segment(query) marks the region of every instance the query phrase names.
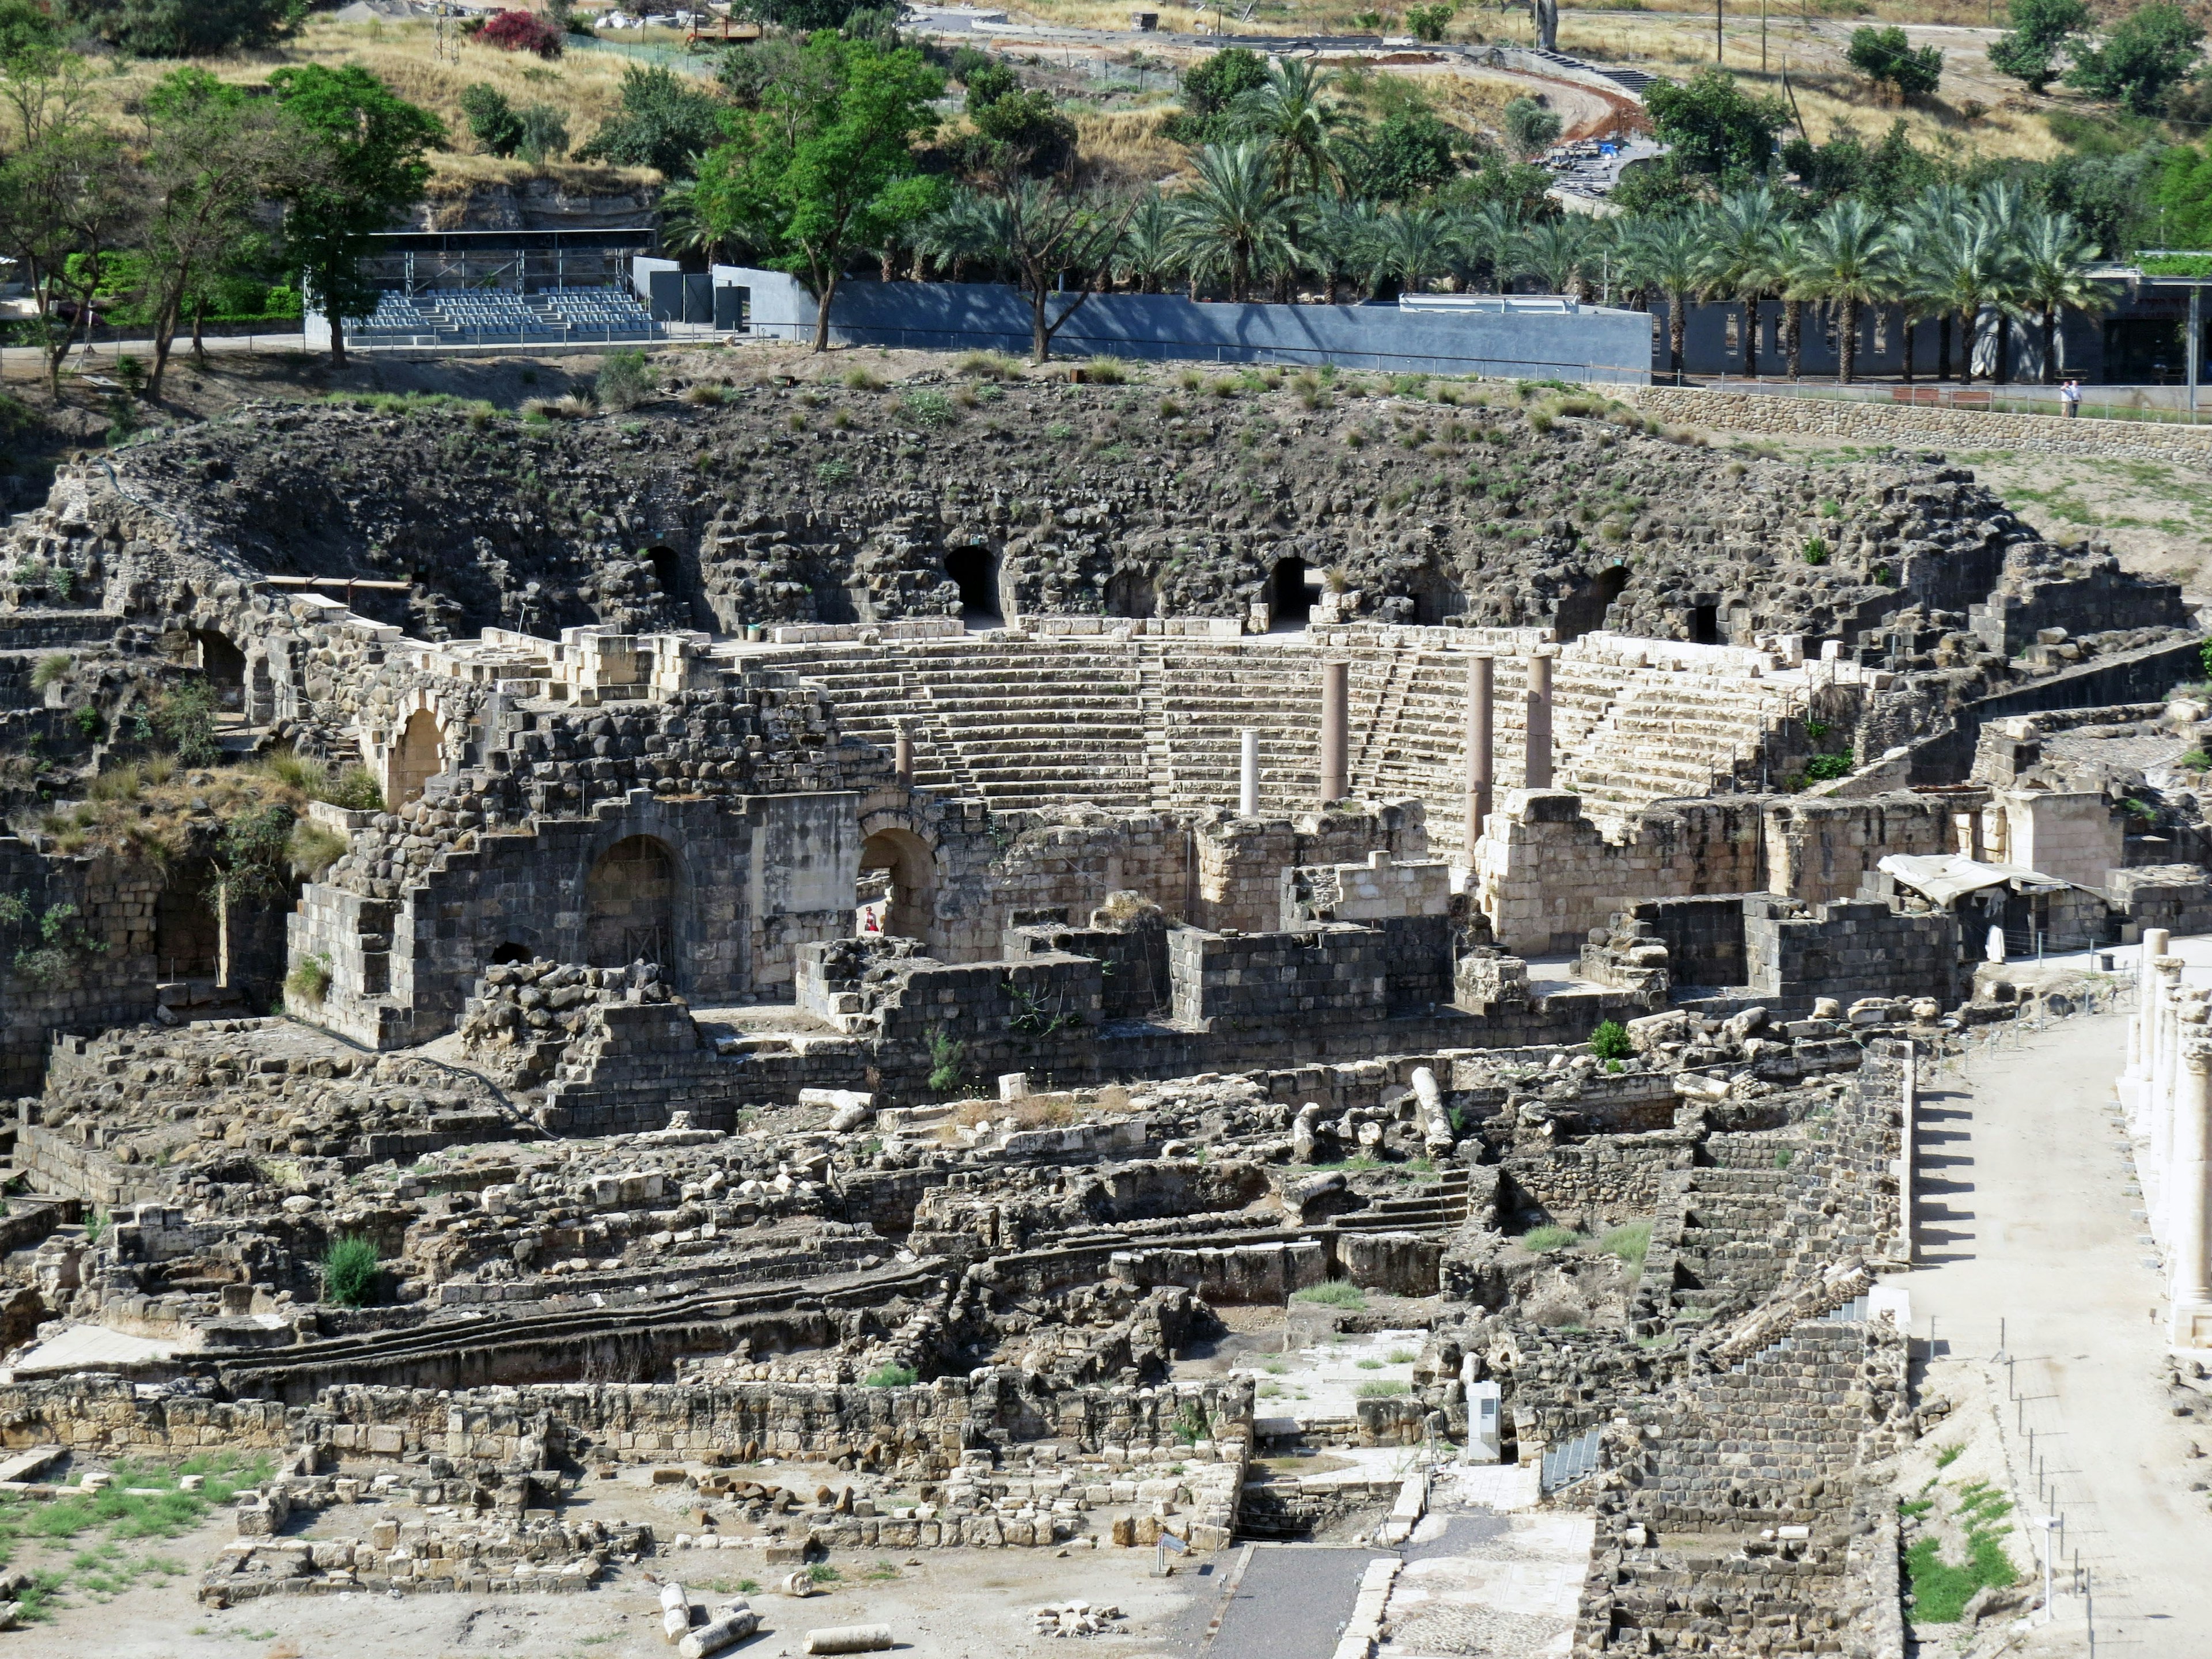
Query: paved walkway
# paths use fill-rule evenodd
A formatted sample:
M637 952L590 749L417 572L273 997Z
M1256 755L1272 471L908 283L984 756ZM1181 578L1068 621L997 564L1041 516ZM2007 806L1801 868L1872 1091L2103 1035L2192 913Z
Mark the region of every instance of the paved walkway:
M2158 1378L2164 1367L2161 1276L2154 1259L2112 1082L2125 1060L2125 1017L2110 1014L2067 1019L1969 1063L1964 1088L1951 1069L1923 1094L1917 1167L1919 1269L1910 1276L1916 1334L1933 1333L1936 1354L1957 1360L1998 1354L2002 1335L2020 1404L2006 1405L2004 1366L1990 1367L2007 1415L2008 1449L2027 1515L2055 1508L2066 1520L2062 1565L2077 1550L2090 1575L2096 1652L2163 1659L2212 1654L2212 1514L2189 1483L2212 1465L2189 1462L2191 1425L2174 1417ZM2039 1501L2025 1431L2033 1431L2056 1498ZM2212 1453L2212 1435L2197 1429L2194 1437Z

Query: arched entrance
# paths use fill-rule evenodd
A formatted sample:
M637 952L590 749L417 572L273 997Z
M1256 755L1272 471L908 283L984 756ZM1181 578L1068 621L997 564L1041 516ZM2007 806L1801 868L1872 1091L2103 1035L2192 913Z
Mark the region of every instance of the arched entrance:
M1692 642L1705 645L1722 643L1719 624L1719 611L1717 604L1697 604L1692 608L1690 636Z
M663 592L672 598L679 597L681 580L681 565L678 556L672 549L664 544L656 544L644 550L644 556L653 572L658 584Z
M246 662L243 651L225 636L214 631L203 629L191 632L195 662L210 684L215 695L215 706L224 712L240 712L244 710Z
M1314 604L1304 561L1292 556L1278 560L1269 577L1269 602L1271 627L1303 629L1309 622Z
M1559 643L1565 644L1603 627L1611 606L1629 581L1630 573L1626 565L1612 565L1600 571L1593 580L1557 602L1553 627Z
M387 756L384 796L388 808L393 810L419 798L427 781L444 769L443 732L435 716L427 709L417 709L410 715L398 739Z
M943 565L946 574L959 588L963 622L970 626L994 627L1003 625L1003 615L998 589L998 562L987 550L972 547L948 550Z
M856 933L867 936L866 918L861 908L881 898L881 883L888 877L889 897L878 912L878 925L883 934L926 940L934 922L934 896L937 881L936 859L929 845L909 830L886 827L868 836L860 855L860 888L856 896Z
M1157 613L1157 594L1149 576L1142 571L1123 570L1115 572L1109 580L1106 592L1107 614L1118 617L1150 618Z
M508 941L502 944L494 950L489 959L491 965L506 965L526 963L533 960L534 953L530 947L519 942Z
M597 861L586 878L586 963L595 967L621 967L641 960L663 965L673 973L677 878L675 861L668 848L656 838L637 835L618 842Z
M1468 606L1464 590L1443 571L1431 565L1417 573L1409 587L1413 604L1413 621L1416 625L1437 626L1444 624L1449 617L1464 614Z

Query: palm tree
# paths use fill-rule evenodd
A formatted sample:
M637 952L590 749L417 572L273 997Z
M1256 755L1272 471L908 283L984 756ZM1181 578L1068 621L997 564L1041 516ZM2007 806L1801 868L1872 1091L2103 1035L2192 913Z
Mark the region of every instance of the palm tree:
M1623 252L1634 280L1665 294L1668 309L1669 367L1679 382L1684 362L1684 343L1689 298L1703 280L1707 244L1701 212L1685 212L1642 223L1632 234Z
M1155 189L1147 192L1134 210L1115 260L1115 278L1130 282L1139 293L1154 295L1163 292L1164 279L1177 267L1173 242L1176 222L1176 206Z
M1376 214L1367 243L1370 255L1367 285L1372 292L1384 281L1395 280L1406 290L1419 293L1427 282L1447 274L1452 270L1458 228L1449 214L1437 207L1396 205Z
M1285 191L1317 191L1342 185L1343 168L1335 136L1347 124L1345 113L1330 100L1335 78L1304 60L1273 60L1267 64L1265 82L1237 98L1229 112L1236 131L1269 148L1276 185Z
M988 270L1000 263L1002 249L994 240L994 229L982 197L963 191L918 224L914 235L919 255L933 260L947 270L953 282L961 282L970 262L981 263Z
M1375 204L1364 198L1327 198L1308 202L1302 250L1306 265L1324 279L1327 304L1339 304L1340 290L1346 282L1363 285L1375 262L1373 244L1379 232L1380 212Z
M1176 198L1177 223L1173 244L1196 284L1209 276L1225 276L1232 301L1249 301L1255 275L1273 270L1281 261L1294 257L1290 196L1275 182L1271 158L1265 145L1248 141L1205 146L1194 159L1195 180Z
M1730 192L1717 204L1707 218L1708 249L1705 277L1709 295L1731 295L1741 304L1743 372L1747 378L1757 378L1757 339L1759 305L1778 286L1773 263L1777 233L1784 216L1771 188L1762 185Z
M1931 239L1941 234L1921 216L1910 214L1893 223L1890 233L1893 254L1893 269L1886 299L1899 308L1903 327L1901 380L1909 384L1913 380L1917 325L1942 309L1931 288L1929 250Z
M1591 231L1596 222L1584 217L1563 217L1541 222L1530 228L1520 237L1512 274L1533 277L1542 283L1545 293L1565 295L1572 289L1579 300L1589 286L1586 270L1594 239Z
M1477 273L1486 266L1498 293L1503 294L1519 260L1519 251L1524 230L1522 222L1498 202L1489 202L1459 218L1457 241L1460 256L1459 273L1472 290Z
M1859 307L1881 301L1896 269L1887 227L1877 215L1856 198L1843 198L1833 203L1807 226L1798 268L1799 285L1808 296L1837 307L1838 317L1838 381L1848 385L1854 377Z
M2002 259L1990 301L1998 316L1995 379L2000 384L2009 381L2011 331L2010 319L2028 315L2029 307L2021 295L2022 249L2033 217L2039 210L2028 205L2024 189L2017 181L1995 180L1984 185L1976 198L1974 209L1990 226L2002 252Z
M2027 216L2018 247L2017 295L2023 304L2037 310L2039 316L2043 383L2052 384L2057 377L2057 338L2060 314L2069 308L2093 314L2109 307L2113 299L2108 289L2087 278L2087 266L2096 248L2095 241L2067 214L2038 210Z
M2009 290L2013 253L1997 227L1978 210L1971 207L1950 215L1932 228L1927 245L1927 281L1931 300L1960 319L1962 347L1961 385L1973 383L1975 336L1980 314Z
M1938 185L1923 192L1902 222L1910 226L1918 297L1923 304L1934 307L1939 331L1936 377L1940 382L1951 378L1953 312L1939 302L1940 273L1946 261L1944 240L1951 233L1952 220L1970 210L1972 198L1963 185L1952 183Z
M1770 292L1780 295L1782 301L1782 343L1786 375L1793 381L1801 377L1804 296L1798 288L1796 273L1803 254L1803 227L1794 221L1782 220L1777 224L1759 279Z

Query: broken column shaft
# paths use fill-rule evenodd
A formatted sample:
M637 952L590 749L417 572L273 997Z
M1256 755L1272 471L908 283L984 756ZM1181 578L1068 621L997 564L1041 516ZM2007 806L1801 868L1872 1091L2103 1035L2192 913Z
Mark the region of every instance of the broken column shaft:
M1345 799L1348 793L1348 663L1340 660L1325 660L1322 665L1322 713L1319 767L1319 794L1321 805Z

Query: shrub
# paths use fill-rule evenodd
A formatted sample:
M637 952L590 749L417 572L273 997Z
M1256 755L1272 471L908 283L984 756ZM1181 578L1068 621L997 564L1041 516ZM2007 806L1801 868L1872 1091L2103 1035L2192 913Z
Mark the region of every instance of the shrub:
M932 1066L927 1080L931 1091L940 1094L951 1092L960 1085L965 1060L965 1044L953 1038L940 1027L933 1027L927 1035Z
M1847 775L1852 769L1852 759L1849 754L1831 753L1814 756L1807 763L1803 775L1808 782L1820 782L1832 781Z
M329 1300L343 1306L357 1308L367 1304L374 1294L381 1269L379 1254L374 1242L362 1235L346 1234L333 1239L321 1258L325 1291Z
M1624 1224L1607 1231L1599 1243L1600 1250L1616 1257L1632 1270L1640 1268L1648 1249L1652 1230L1650 1221Z
M1625 1060L1634 1053L1633 1044L1624 1025L1616 1020L1608 1019L1601 1023L1592 1032L1589 1042L1590 1051L1596 1058L1606 1060Z
M1332 1279L1294 1291L1293 1299L1305 1303L1352 1309L1364 1308L1364 1291L1348 1279Z
M2201 771L2212 769L2212 755L2209 755L2203 748L2191 750L2179 758L2175 764L2183 769Z
M998 380L1018 378L1021 372L1019 364L1010 357L988 351L974 351L963 355L953 366L957 373L972 377Z
M325 826L303 819L295 826L289 842L288 853L292 871L311 880L318 880L347 850L346 838Z
M489 83L478 82L465 87L458 100L471 135L484 153L502 158L513 155L523 139L522 122L507 97Z
M951 399L941 392L924 388L909 393L902 401L902 409L908 417L926 428L939 428L950 424L958 417Z
M523 9L498 12L484 23L477 36L483 42L509 51L526 51L548 60L559 57L565 47L565 31L549 20Z
M380 787L364 767L349 764L319 790L310 792L312 797L349 811L380 811L386 807Z
M1126 383L1129 377L1125 365L1118 359L1103 355L1091 357L1085 367L1085 376L1091 383L1104 385L1119 385Z
M1847 62L1869 79L1893 86L1902 98L1932 94L1940 85L1942 66L1942 50L1934 46L1913 49L1902 28L1892 26L1860 27L1852 33L1847 52Z
M174 687L160 696L153 714L153 726L173 751L178 762L187 768L211 765L222 756L213 719L213 689L204 680L194 680Z
M57 652L40 656L34 666L31 680L33 689L42 691L64 679L73 667L73 659L68 653Z
M331 968L327 957L311 955L303 957L289 973L284 981L285 995L309 1004L319 1005L326 994L331 978Z
M883 382L872 370L861 366L855 366L846 372L842 378L842 383L848 389L856 391L874 391L881 388Z
M914 1368L899 1363L888 1363L868 1374L865 1379L866 1386L876 1388L895 1388L912 1386L917 1382L917 1373Z
M593 383L599 404L617 410L629 410L646 402L656 387L656 378L643 350L633 349L612 352L604 360Z
M1806 538L1802 550L1802 561L1812 567L1824 565L1828 560L1830 550L1826 539L1818 537Z
M1411 1393L1410 1382L1402 1381L1379 1379L1359 1382L1355 1391L1357 1398L1375 1399L1401 1396Z
M1557 1225L1546 1225L1532 1229L1522 1236L1520 1242L1523 1249L1528 1252L1542 1254L1582 1243L1582 1236L1571 1229Z
M518 115L521 132L517 151L522 158L534 165L561 159L567 155L571 142L565 115L556 105L540 101L522 107Z

